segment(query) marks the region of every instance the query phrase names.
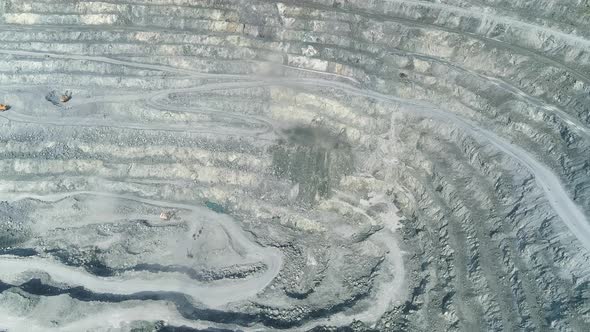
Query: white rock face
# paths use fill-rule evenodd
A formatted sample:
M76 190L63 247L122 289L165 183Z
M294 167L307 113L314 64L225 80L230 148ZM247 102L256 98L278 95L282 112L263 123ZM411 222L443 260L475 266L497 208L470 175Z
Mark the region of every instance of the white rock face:
M590 323L590 4L582 1L511 1L223 0L135 0L124 2L45 0L0 0L0 103L9 106L0 116L0 331L161 331L219 329L225 330L364 331L589 331Z

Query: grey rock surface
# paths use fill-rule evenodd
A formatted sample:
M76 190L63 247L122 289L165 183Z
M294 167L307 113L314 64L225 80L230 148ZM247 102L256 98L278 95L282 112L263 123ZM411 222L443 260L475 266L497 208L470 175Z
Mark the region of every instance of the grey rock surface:
M11 107L0 114L0 331L270 331L590 331L590 3L586 0L299 0L0 0L0 102Z

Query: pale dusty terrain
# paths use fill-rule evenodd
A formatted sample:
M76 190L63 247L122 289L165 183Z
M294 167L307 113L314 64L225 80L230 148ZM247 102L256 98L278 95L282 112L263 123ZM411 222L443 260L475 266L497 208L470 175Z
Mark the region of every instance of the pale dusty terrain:
M0 0L0 102L12 106L0 115L0 331L181 331L190 330L271 331L589 331L590 319L590 3L581 0L383 1L351 0L258 1L220 0ZM59 101L69 91L73 99Z

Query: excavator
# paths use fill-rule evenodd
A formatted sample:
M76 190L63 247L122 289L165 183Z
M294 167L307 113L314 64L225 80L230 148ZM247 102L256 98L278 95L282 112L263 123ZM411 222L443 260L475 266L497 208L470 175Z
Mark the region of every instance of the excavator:
M72 92L68 91L67 91L59 97L60 103L64 104L68 102L72 99ZM46 96L46 100L50 101L56 105L60 105L54 100L55 92L51 92ZM9 105L0 103L0 112L3 112L8 110L12 107Z
M48 93L45 97L45 99L53 104L53 105L61 107L72 99L72 92L66 90L64 94L59 94L54 90Z
M162 211L160 214L160 219L164 221L167 221L171 219L174 215L174 213L170 211Z
M66 103L72 99L72 93L70 91L66 91L63 95L60 96L60 100L62 103Z

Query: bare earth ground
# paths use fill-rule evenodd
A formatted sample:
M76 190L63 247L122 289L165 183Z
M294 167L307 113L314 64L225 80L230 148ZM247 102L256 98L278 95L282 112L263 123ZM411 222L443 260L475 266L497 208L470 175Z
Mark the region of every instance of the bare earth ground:
M579 1L342 1L132 0L126 1L0 0L0 102L12 106L0 115L0 331L173 331L177 330L414 331L590 331L590 5ZM73 99L62 103L60 96L70 93Z

